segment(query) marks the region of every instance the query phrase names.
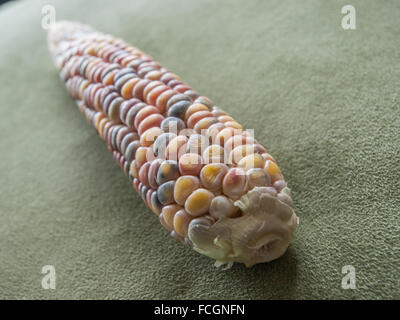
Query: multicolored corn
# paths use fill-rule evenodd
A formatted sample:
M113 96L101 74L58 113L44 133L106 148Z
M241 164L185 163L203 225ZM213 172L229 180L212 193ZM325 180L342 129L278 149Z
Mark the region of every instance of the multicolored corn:
M49 47L61 78L81 111L106 143L118 164L131 179L133 186L152 211L158 216L161 223L176 239L190 246L195 250L216 260L216 266L225 264L229 267L235 262L241 262L248 266L272 260L282 255L294 237L294 232L298 224L298 219L293 210L289 190L281 172L274 159L242 126L207 98L199 94L177 76L163 67L149 56L121 40L94 30L88 26L72 22L58 22L49 30Z

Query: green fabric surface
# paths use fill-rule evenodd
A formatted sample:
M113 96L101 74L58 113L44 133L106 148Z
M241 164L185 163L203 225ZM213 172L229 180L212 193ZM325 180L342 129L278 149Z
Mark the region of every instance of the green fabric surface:
M399 1L352 1L357 14L357 30L344 31L341 26L341 8L349 1L95 1L16 1L0 6L0 105L1 109L0 168L0 298L35 299L128 299L200 298L251 299L327 299L400 298L399 267L400 204L399 135L400 46ZM270 263L249 268L236 264L228 271L216 269L211 260L174 241L138 196L94 130L89 126L60 81L47 49L46 33L41 27L41 7L49 2L55 5L57 18L84 22L101 31L120 37L149 54L228 112L247 128L254 128L256 137L277 160L292 190L295 211L301 219L297 237L283 257ZM41 286L43 265L54 265L56 269L56 290L44 290ZM344 265L355 266L357 290L341 289Z

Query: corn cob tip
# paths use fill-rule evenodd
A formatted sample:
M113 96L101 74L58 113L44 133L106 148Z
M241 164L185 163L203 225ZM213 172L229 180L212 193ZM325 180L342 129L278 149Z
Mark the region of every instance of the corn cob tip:
M271 194L267 187L257 187L248 192L235 202L235 206L239 207L243 213L242 217L234 218L223 218L212 224L204 220L193 220L189 227L189 238L194 245L195 250L216 260L215 266L227 264L228 268L235 262L240 262L250 267L258 263L269 262L279 257L284 254L289 244L294 238L294 233L298 225L298 218L290 206ZM289 190L287 187L280 192L289 195Z

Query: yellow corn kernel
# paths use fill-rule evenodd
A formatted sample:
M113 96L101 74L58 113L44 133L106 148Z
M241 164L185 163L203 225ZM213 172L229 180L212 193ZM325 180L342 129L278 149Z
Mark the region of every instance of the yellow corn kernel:
M147 157L148 151L149 148L145 147L140 147L136 150L135 157L135 161L138 168L140 168L144 163L148 161Z
M135 78L128 80L123 86L121 90L121 94L124 99L128 99L132 98L132 90L136 84L140 79L141 78Z
M224 123L229 121L233 121L235 120L231 117L226 115L221 115L223 116L219 116L218 119L220 122Z
M213 163L204 166L200 173L200 179L203 186L208 189L212 191L217 191L221 189L222 187L222 182L226 173L227 173L229 169L228 168L225 164L219 163Z
M253 155L249 155L243 158L238 162L238 166L244 168L244 169L257 168L263 168L264 166L264 161L263 157L259 154L251 154Z
M180 176L176 181L174 192L174 196L175 202L181 205L184 205L186 200L190 195L191 193L200 187L200 181L197 177L188 175L184 176Z
M241 126L238 122L234 121L228 121L224 123L226 124L225 125L228 127L235 128L233 129L238 129L242 130L243 129L242 124Z
M109 120L106 116L105 118L101 119L98 126L97 130L100 137L104 140L104 128L106 124Z
M213 198L214 198L214 194L208 190L203 188L200 188L196 190L189 196L185 202L185 209L187 213L194 217L196 217L204 214L208 212L209 210L210 204Z
M264 169L268 174L271 178L272 182L283 179L282 173L276 163L270 160L267 160L265 165Z
M106 117L102 112L97 112L94 118L94 119L93 123L96 129L98 130L100 121Z

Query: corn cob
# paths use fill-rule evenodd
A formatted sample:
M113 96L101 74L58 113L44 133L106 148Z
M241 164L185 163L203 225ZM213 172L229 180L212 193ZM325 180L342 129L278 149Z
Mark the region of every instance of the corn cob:
M248 266L272 260L282 255L294 237L294 232L298 224L298 219L293 210L290 192L281 172L274 159L242 126L207 98L199 94L177 76L163 67L149 56L121 40L94 30L89 26L67 21L54 24L48 34L49 47L61 78L83 114L106 143L118 164L130 178L134 188L174 238L190 246L197 251L216 260L217 267L226 264L228 268L235 262L241 262Z

